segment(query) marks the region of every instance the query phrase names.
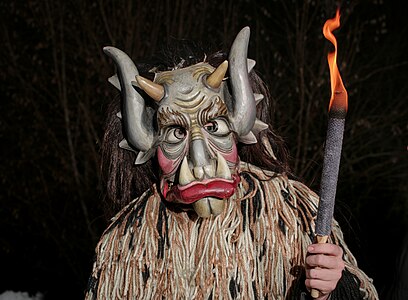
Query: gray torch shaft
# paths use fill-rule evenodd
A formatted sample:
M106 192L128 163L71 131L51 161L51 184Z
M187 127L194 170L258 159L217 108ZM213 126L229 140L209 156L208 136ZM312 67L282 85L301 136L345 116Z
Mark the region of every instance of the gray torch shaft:
M330 118L328 124L325 149L324 154L323 166L320 190L320 199L317 216L315 231L317 235L326 236L330 235L334 208L340 161L342 149L342 143L345 123L345 119L334 118Z

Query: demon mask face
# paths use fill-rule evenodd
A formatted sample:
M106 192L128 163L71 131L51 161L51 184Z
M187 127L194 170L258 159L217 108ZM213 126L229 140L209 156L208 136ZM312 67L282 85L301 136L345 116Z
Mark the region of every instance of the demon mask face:
M108 80L122 92L123 102L122 110L119 116L123 122L125 138L119 145L123 148L138 152L135 164L143 164L156 154L161 171L160 191L167 201L184 204L192 207L200 217L206 217L220 214L224 209L226 200L234 194L240 178L238 172L239 159L236 146L237 141L249 144L257 142L254 134L268 127L256 118L256 104L264 97L259 94L253 94L248 75L256 62L247 59L247 51L250 31L247 26L237 36L231 48L229 59L216 68L204 62L184 68L157 73L153 82L140 76L136 67L130 58L121 50L111 47L104 48L105 53L113 59L117 66L118 74ZM157 109L146 107L144 98L139 94L138 89L144 90L157 104ZM228 69L232 95L229 91L224 77Z

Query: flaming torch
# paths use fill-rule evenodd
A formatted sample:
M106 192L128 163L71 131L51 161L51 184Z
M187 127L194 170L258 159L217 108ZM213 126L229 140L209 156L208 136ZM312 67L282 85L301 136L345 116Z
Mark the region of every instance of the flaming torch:
M341 156L345 119L347 112L347 92L343 84L337 65L337 41L332 32L340 26L340 14L338 9L334 18L326 21L323 28L323 34L334 46L334 52L330 52L327 59L329 64L331 84L331 97L329 107L329 119L325 146L322 175L320 189L320 200L317 215L315 233L316 231L316 242L321 243L326 243L331 231L331 227L333 215L338 177L340 158ZM320 293L316 290L312 290L311 294L313 298L317 298Z

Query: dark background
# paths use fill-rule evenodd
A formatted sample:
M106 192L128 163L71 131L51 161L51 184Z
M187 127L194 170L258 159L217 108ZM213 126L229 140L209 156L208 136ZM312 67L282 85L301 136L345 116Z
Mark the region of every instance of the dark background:
M104 111L109 101L118 94L105 80L114 73L114 65L102 52L102 46L113 45L123 50L136 60L149 55L171 40L183 38L212 42L217 49L228 48L237 32L248 24L252 31L249 56L257 60L256 69L267 83L274 99L273 126L284 137L291 152L293 171L306 183L318 191L330 88L326 54L332 48L322 35L321 30L325 20L334 16L337 4L332 1L310 1L176 0L172 1L34 0L0 2L1 37L0 58L1 117L0 122L1 153L0 158L1 189L0 226L0 293L5 290L40 291L49 299L81 299L91 268L95 245L107 222L103 212L103 189L99 178L100 142L103 131ZM408 138L408 87L407 30L405 10L395 2L379 1L346 1L342 3L342 26L336 33L339 44L338 64L349 93L349 112L347 118L335 216L343 227L345 238L364 271L373 279L383 300L392 289L396 261L408 223L407 152Z

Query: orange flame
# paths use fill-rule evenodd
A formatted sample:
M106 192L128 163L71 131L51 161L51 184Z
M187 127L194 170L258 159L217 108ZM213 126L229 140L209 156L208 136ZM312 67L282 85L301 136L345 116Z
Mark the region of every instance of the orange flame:
M329 107L329 112L339 117L344 118L347 112L348 104L348 97L347 92L342 81L337 65L337 41L333 33L334 30L340 27L340 12L337 8L336 15L333 19L328 19L325 23L323 29L323 33L326 39L330 41L334 46L335 49L334 52L330 52L327 57L330 71L331 87L331 97Z

